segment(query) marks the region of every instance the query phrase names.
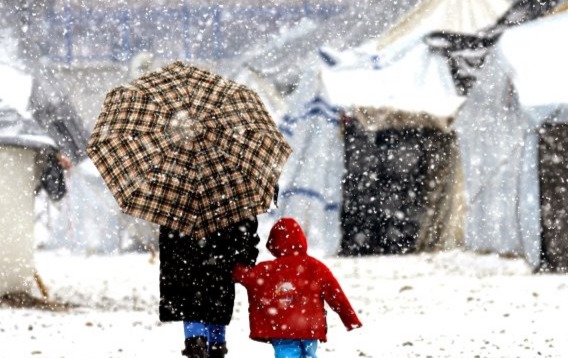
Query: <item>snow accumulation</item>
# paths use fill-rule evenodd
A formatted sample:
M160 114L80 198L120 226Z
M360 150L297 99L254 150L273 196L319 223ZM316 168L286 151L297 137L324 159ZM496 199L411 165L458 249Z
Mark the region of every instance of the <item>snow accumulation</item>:
M9 83L9 86L0 86L0 109L13 108L25 118L30 118L31 114L28 107L29 100L32 88L32 79L31 75L26 74L10 66L4 65L0 63L0 77L3 83Z
M321 76L330 102L339 107L348 108L355 106L366 107L389 107L407 111L424 112L439 116L452 116L464 101L464 97L459 96L456 92L450 73L442 57L431 53L426 45L420 42L415 42L414 46L407 48L405 53L395 62L383 68L372 69L366 68L332 68L323 70ZM382 56L376 56L382 60Z
M568 58L568 53L564 46L558 45L564 42L564 35L568 28L568 14L564 14L543 18L505 32L500 41L500 54L503 59L503 66L513 74L513 80L522 105L528 107L549 104L568 103L568 93L565 89L568 78L568 73L565 69Z
M524 260L456 251L429 254L348 258L321 258L332 270L349 297L365 327L347 333L338 317L332 311L328 315L328 342L320 344L318 358L370 357L507 357L566 357L568 346L562 326L568 318L568 279L564 275L534 274ZM183 339L182 326L178 323L160 323L158 319L158 262L151 263L146 253L109 256L87 256L58 251L38 251L35 256L37 269L48 290L51 300L71 305L65 309L50 310L0 307L0 358L38 357L61 358L118 357L180 357ZM246 292L239 285L233 320L227 331L229 357L272 357L273 353L270 345L249 340ZM260 260L268 259L268 253L262 250Z

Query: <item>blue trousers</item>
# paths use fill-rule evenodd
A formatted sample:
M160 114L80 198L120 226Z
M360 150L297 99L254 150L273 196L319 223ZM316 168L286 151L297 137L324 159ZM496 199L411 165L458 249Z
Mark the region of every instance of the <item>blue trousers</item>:
M225 343L225 336L226 326L222 325L208 324L197 322L183 321L184 328L184 332L185 338L189 338L194 337L201 336L206 338L209 345L216 343Z
M275 353L275 358L317 358L316 353L318 340L296 339L273 339L271 342L273 346Z

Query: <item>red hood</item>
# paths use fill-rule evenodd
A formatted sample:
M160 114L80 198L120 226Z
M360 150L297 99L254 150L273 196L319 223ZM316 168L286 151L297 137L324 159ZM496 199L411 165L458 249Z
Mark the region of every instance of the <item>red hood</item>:
M270 232L266 247L275 257L290 256L305 255L307 252L307 240L303 231L298 222L291 218L281 218L275 223Z

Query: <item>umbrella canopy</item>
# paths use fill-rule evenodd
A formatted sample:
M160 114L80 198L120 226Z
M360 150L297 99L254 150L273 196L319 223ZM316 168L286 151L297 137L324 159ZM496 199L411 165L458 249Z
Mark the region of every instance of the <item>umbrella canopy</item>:
M122 210L126 213L182 232L198 239L254 215L268 211L283 164L292 152L256 93L246 87L212 73L177 61L162 69L148 74L128 84L112 89L107 95L87 147L87 151Z

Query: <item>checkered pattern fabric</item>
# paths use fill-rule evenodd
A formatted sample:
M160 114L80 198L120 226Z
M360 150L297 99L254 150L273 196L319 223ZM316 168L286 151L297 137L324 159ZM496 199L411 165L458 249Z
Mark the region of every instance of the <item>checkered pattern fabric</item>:
M209 72L177 61L164 68L109 91L87 146L87 153L96 166L120 207L126 213L182 232L195 238L200 238L254 215L268 211L283 164L291 153L291 149L277 128L257 94L246 87Z

